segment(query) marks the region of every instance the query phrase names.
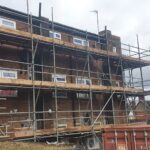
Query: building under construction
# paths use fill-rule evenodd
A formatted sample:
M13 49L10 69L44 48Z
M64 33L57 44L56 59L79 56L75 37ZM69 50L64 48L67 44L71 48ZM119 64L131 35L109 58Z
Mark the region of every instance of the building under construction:
M141 48L137 37L137 47L122 43L120 37L114 35L105 27L104 31L100 31L98 35L54 22L53 17L49 19L42 17L40 10L38 17L0 6L0 140L17 140L52 141L74 143L85 146L89 150L103 149L110 150L146 150L150 149L150 143L149 106L146 102L145 95L150 94L144 90L144 81L142 69L144 67L150 65L150 62L145 59L149 54L149 50ZM139 69L139 77L135 77L133 72ZM140 107L136 107L139 103Z

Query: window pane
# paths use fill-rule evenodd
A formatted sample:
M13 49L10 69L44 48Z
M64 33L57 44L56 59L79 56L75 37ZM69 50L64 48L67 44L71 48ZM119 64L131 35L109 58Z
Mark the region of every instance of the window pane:
M60 34L55 34L56 38L60 38Z
M57 78L57 81L65 81L65 78Z
M85 40L83 40L83 46L89 46L89 42Z
M89 94L87 93L77 93L77 98L86 99L88 99L89 98Z
M3 75L5 77L14 78L15 76L15 74L14 73L10 73L4 72Z
M74 38L74 43L77 44L82 45L82 40L80 39Z
M67 98L67 92L63 92L59 91L57 93L57 97L60 98ZM53 91L52 96L55 97L55 92L54 93Z
M116 47L113 47L113 52L116 52Z
M52 38L53 38L53 33L51 32L49 32L49 37Z
M5 71L1 70L0 73L1 71L2 75L1 77L4 78L9 78L16 79L17 77L17 72L9 71Z
M52 74L52 81L55 82L53 81L60 82L66 82L66 75L56 74L57 75Z
M90 80L86 80L86 84L89 85L90 85Z
M2 20L2 24L7 26L14 27L14 23L6 20Z

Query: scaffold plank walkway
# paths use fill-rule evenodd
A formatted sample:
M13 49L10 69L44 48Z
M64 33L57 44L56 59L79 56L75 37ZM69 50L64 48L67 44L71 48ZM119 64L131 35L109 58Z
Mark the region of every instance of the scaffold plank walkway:
M45 88L55 88L55 86L58 88L62 89L73 90L89 90L90 88L94 91L106 91L106 92L111 90L117 92L121 92L125 91L127 93L134 93L134 94L138 93L142 93L143 91L142 89L132 88L124 87L126 88L121 87L111 86L95 85L91 85L91 87L88 85L84 85L72 83L58 83L46 81L39 81L35 80L35 81L23 79L8 79L0 78L0 85L4 85L17 86L32 87L34 85L35 87L42 88L42 87Z
M40 35L34 34L32 34L32 38L36 40L38 40L44 42L53 44L54 41L54 44L63 46L74 49L79 49L84 51L88 51L92 53L96 53L98 55L102 55L107 56L109 55L111 57L121 57L123 60L128 61L139 62L146 66L146 65L150 65L150 61L144 60L140 60L140 62L138 58L135 58L121 54L110 52L107 53L107 51L101 49L101 50L94 48L86 47L86 48L83 46L76 45L72 43L66 42L61 40L49 38L50 37L45 37ZM10 29L8 28L1 27L0 30L1 33L9 34L14 35L19 37L23 37L29 39L31 39L31 33L23 31Z

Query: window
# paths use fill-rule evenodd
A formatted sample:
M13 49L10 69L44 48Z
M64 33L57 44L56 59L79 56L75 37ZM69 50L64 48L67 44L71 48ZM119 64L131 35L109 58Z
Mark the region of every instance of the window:
M61 33L50 31L49 32L49 37L52 38L58 39L61 40Z
M73 39L73 43L78 45L85 46L89 46L89 41L87 41L84 39L74 37Z
M18 91L16 90L0 90L0 97L17 97L18 93Z
M83 42L83 46L89 46L89 42L85 40L81 41Z
M59 39L61 39L61 34L59 33L55 33L54 36L54 38Z
M117 51L116 47L113 47L113 52L116 53Z
M82 99L89 99L89 94L87 93L80 93L80 92L76 94L77 96L77 98Z
M120 82L118 81L116 81L116 86L120 87Z
M10 71L4 70L0 70L0 77L3 78L17 79L17 72L15 71Z
M113 79L112 84L112 86L116 86L119 87L120 86L120 82L115 80L115 82Z
M53 82L57 82L66 83L66 75L58 74L52 74L52 80Z
M82 40L80 39L74 38L73 40L74 44L81 45L82 45Z
M0 17L0 25L3 26L13 29L16 29L16 22L14 21L3 18Z
M0 78L6 78L13 79L17 79L17 72L15 71L1 70L0 71ZM17 96L18 92L17 90L0 90L0 97L16 97Z
M77 77L76 79L76 83L79 84L90 85L91 84L91 80L87 78Z
M49 37L52 38L53 38L53 32L51 31L49 31Z
M57 91L57 98L67 98L67 92L59 91ZM52 97L55 97L55 92L52 92Z
M78 84L89 85L92 83L90 79L81 77L77 77L76 80L77 85ZM82 93L80 92L76 94L77 98L82 99L89 99L89 93Z

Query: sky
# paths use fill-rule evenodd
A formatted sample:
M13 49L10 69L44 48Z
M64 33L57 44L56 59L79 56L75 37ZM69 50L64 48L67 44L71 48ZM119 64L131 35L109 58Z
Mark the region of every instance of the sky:
M147 49L150 49L150 0L29 0L29 6L30 12L34 15L38 15L38 10L39 2L42 2L42 16L49 18L51 21L51 7L55 8L54 9L54 21L70 26L84 30L86 30L90 32L97 33L96 15L90 11L94 10L98 10L99 14L99 22L100 30L104 30L104 26L106 25L108 29L112 31L113 34L120 36L123 43L129 44L137 46L136 39L136 35L139 34L140 47ZM27 12L26 1L28 0L0 0L0 5L4 6L24 12ZM146 79L150 79L149 77L150 67L147 67L143 69L144 71L144 76Z

